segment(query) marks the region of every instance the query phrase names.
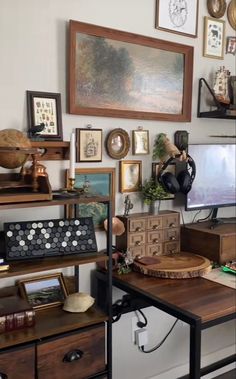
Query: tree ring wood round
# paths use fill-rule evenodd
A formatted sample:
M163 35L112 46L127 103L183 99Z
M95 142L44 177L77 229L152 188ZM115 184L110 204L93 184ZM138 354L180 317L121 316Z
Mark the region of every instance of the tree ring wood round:
M144 257L134 261L133 266L134 270L147 275L164 278L179 279L191 278L201 276L211 271L211 265L210 261L206 258L199 255L186 252L181 252L175 254L152 257Z
M207 5L208 11L211 16L215 18L220 18L224 16L226 9L226 1L224 0L207 0Z

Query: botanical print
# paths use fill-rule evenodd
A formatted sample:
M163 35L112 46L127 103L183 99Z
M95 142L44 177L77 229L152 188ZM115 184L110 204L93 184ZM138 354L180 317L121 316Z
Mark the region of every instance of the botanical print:
M43 134L56 135L58 134L57 124L56 111L56 101L55 99L51 99L38 97L34 97L33 99L34 115L34 119L35 125L40 125L38 124L44 123L45 127L41 133Z
M215 21L214 19L206 17L205 20L205 45L204 52L206 56L211 56L217 58L217 57L222 58L223 56L223 52L224 30L224 21Z
M76 36L76 105L82 107L92 107L110 109L176 114L182 114L183 96L184 64L184 54L135 44L101 37L77 33Z

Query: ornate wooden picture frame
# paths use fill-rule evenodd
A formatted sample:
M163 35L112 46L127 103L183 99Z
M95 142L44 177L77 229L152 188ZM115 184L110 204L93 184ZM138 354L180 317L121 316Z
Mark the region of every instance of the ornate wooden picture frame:
M120 166L120 172L119 189L121 193L130 192L137 192L141 190L142 182L142 161L140 160L124 160L119 162Z
M27 300L33 309L37 309L57 306L63 303L68 293L64 280L63 273L57 273L36 277L23 279L18 282L19 289L22 297Z
M174 121L191 122L191 104L193 69L193 47L181 44L98 26L71 20L69 30L69 113L98 116Z
M107 152L107 153L111 158L120 160L121 159L125 157L128 153L130 146L130 140L129 135L125 130L120 128L117 128L108 133L106 140L105 145Z

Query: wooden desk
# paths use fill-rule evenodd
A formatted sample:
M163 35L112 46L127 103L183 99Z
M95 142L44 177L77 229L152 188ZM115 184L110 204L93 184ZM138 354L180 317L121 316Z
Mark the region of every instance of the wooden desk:
M124 275L113 274L113 285L132 295L140 297L151 305L185 322L190 325L190 361L189 375L182 377L182 378L200 379L201 375L206 375L206 374L235 361L236 354L226 358L221 361L201 369L201 332L202 330L225 322L234 319L236 314L236 294L234 289L222 285L203 278L181 279L166 279L150 277L139 273L132 272ZM102 279L105 275L98 272L98 278Z

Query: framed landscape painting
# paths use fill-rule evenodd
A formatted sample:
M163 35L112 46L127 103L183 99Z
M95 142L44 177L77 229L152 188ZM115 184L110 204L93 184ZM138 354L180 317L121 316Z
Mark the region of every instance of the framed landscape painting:
M92 199L94 197L105 197L112 201L112 210L113 216L115 213L115 168L75 168L75 182L74 189L83 189L86 197L90 198L91 196L91 202L83 204L77 204L75 207L75 214L71 214L68 206L66 209L66 217L93 217L93 220L95 228L102 228L104 220L107 218L108 208L107 203L98 202L94 202ZM68 185L68 180L69 170L66 170L66 185Z
M186 45L134 34L71 20L69 32L70 59L69 70L69 113L76 114L132 118L171 121L191 121L191 102L193 67L193 47Z

